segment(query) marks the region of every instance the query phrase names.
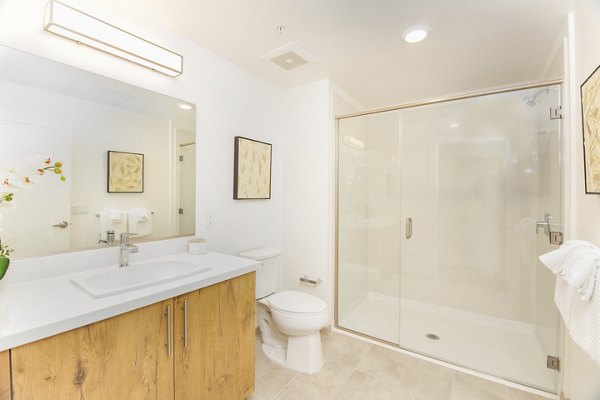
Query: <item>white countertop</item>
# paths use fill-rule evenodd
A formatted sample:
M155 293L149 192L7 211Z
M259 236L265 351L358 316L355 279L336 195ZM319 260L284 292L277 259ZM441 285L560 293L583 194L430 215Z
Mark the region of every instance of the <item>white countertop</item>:
M3 284L0 290L0 352L9 349L83 326L214 284L219 282L255 271L260 264L256 261L214 252L209 252L203 255L191 255L184 253L152 258L151 262L158 262L162 260L173 260L182 261L202 266L211 266L210 270L203 273L109 297L95 299L72 283L71 278L82 271L64 273L57 275ZM117 268L115 266L97 268L97 272ZM147 262L147 260L130 265Z

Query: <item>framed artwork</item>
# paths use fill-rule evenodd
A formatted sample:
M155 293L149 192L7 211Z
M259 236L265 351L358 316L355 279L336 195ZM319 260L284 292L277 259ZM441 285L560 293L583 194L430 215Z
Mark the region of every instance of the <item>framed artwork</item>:
M586 194L600 194L600 70L600 65L586 80L581 86L581 98L584 154L585 188Z
M108 166L107 193L143 193L144 173L144 154L113 151L108 151Z
M236 136L234 140L235 145L234 156L234 181L233 198L238 200L253 199L271 199L271 193L272 144L270 144L243 137Z

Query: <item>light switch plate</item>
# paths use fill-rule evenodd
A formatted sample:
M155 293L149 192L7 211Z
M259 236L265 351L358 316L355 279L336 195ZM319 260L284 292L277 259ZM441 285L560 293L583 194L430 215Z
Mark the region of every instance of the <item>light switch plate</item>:
M79 204L72 204L71 207L71 215L85 215L89 214L89 206L86 204L81 203Z

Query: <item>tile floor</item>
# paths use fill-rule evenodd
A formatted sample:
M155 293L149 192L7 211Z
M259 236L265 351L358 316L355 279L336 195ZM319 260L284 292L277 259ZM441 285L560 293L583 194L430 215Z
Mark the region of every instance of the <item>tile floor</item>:
M256 390L249 400L420 400L543 400L544 398L491 382L413 357L409 356L344 335L333 332L323 333L322 338L325 360L322 370L312 375L303 374L283 368L273 363L265 357L260 348L260 339L257 335L256 368Z

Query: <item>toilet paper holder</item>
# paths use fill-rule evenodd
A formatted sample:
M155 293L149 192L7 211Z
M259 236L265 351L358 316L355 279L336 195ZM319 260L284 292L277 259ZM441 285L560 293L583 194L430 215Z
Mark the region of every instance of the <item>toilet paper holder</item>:
M312 279L310 278L306 275L305 275L301 277L300 276L300 281L303 283L311 284L316 286L322 283L322 279L318 277L316 279Z

